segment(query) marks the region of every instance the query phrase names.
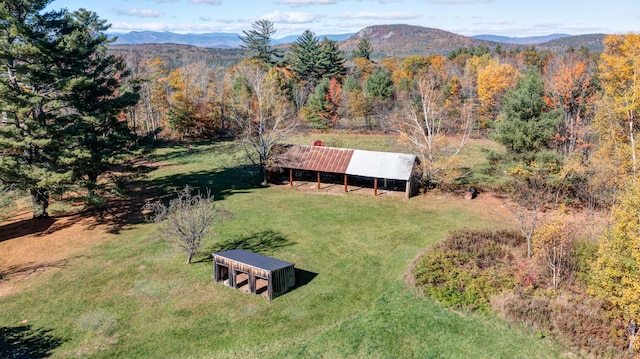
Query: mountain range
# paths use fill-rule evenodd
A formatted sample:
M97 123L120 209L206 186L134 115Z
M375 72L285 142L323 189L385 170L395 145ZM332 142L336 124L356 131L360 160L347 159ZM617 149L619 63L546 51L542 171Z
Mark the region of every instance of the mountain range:
M340 48L348 53L356 49L357 43L362 39L368 39L373 48L372 58L397 57L412 55L447 54L460 47L485 46L493 49L499 46L504 50L511 50L523 46L529 47L534 45L538 50L561 51L571 48L577 49L585 47L594 52L602 52L604 34L596 34L572 36L567 34L553 34L545 36L525 37L507 37L491 35L481 35L469 37L438 29L402 24L394 25L378 25L365 28L356 33L318 35L319 39L325 37L338 42ZM113 44L117 47L133 45L164 44L185 45L213 49L238 49L242 44L239 34L228 33L182 34L167 32L141 31L122 34L109 34L118 37ZM294 35L272 40L275 46L286 47L299 37Z
M240 35L235 33L223 33L219 32L196 34L181 34L170 32L138 31L135 31L122 34L109 34L118 37L113 44L117 45L132 44L169 43L211 48L238 48L243 43L240 39ZM293 35L285 37L271 40L274 45L281 45L295 42L299 35ZM326 37L331 40L340 41L344 40L354 35L352 32L351 34L323 35L321 37Z

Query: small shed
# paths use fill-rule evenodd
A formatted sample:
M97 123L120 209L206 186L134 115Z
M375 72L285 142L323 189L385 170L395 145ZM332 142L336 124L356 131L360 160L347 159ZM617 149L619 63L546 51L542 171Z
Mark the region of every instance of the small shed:
M284 261L240 249L235 249L213 253L214 275L214 279L216 283L221 282L230 287L238 289L247 293L258 294L266 297L270 300L286 292L295 285L295 274L294 263Z

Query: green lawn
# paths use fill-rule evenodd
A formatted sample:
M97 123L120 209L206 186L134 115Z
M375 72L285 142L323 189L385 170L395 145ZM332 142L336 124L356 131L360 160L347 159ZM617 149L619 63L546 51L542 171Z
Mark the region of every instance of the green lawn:
M316 195L259 185L260 177L254 167L245 164L232 143L196 144L189 155L180 146L159 149L151 157L168 165L153 169L139 186L165 194L185 184L211 188L219 203L234 214L232 219L215 228L216 237L208 240L194 264L185 265L186 256L162 240L152 224L136 223L127 226L106 243L96 247L61 270L43 274L15 294L0 298L0 355L13 337L35 346L55 358L371 358L558 358L568 350L547 339L538 339L533 331L492 319L451 311L417 295L402 278L413 259L427 246L443 239L451 230L465 226L475 228L503 228L503 219L493 221L484 209L457 198L414 197L410 200L353 195ZM294 290L271 301L213 283L210 253L228 247L230 243L240 243L246 248L296 263L298 285ZM346 147L358 145L345 136L340 145Z

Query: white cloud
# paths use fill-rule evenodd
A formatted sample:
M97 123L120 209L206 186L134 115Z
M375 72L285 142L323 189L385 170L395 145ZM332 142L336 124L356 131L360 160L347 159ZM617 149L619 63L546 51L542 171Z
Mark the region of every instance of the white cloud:
M358 19L381 20L404 20L421 18L423 15L413 13L393 12L376 13L370 12L360 12L356 13L346 13L339 16L338 18L345 20Z
M337 0L280 0L275 3L281 5L287 5L291 7L295 7L315 5L330 5L335 4L339 1Z
M133 31L155 31L162 32L167 31L177 33L196 33L219 32L228 32L237 33L242 29L237 26L216 25L215 23L198 24L192 23L170 23L159 21L157 22L142 23L138 22L113 22L110 31L116 33L123 33Z
M265 14L259 17L259 19L265 19L271 21L275 23L287 23L292 24L309 23L319 20L320 16L313 14L301 12L284 12L276 11L271 13Z
M125 16L129 16L145 18L155 18L164 15L164 13L160 11L148 9L136 9L138 8L122 9L117 8L112 11L118 15Z
M192 3L204 4L213 5L221 5L222 1L223 0L190 0L187 2Z

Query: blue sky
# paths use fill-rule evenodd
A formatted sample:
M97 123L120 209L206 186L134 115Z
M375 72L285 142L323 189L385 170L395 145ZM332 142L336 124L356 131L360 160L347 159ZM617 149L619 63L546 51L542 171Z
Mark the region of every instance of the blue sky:
M402 0L154 0L54 0L48 8L76 10L82 7L93 11L112 25L111 32L123 32L149 30L183 33L226 32L237 33L250 29L253 22L260 19L267 19L273 22L277 31L274 38L300 34L308 28L317 35L354 33L368 26L380 24L409 24L440 29L467 36L485 34L520 37L565 33L573 35L596 33L617 33L640 32L640 3L636 0Z

